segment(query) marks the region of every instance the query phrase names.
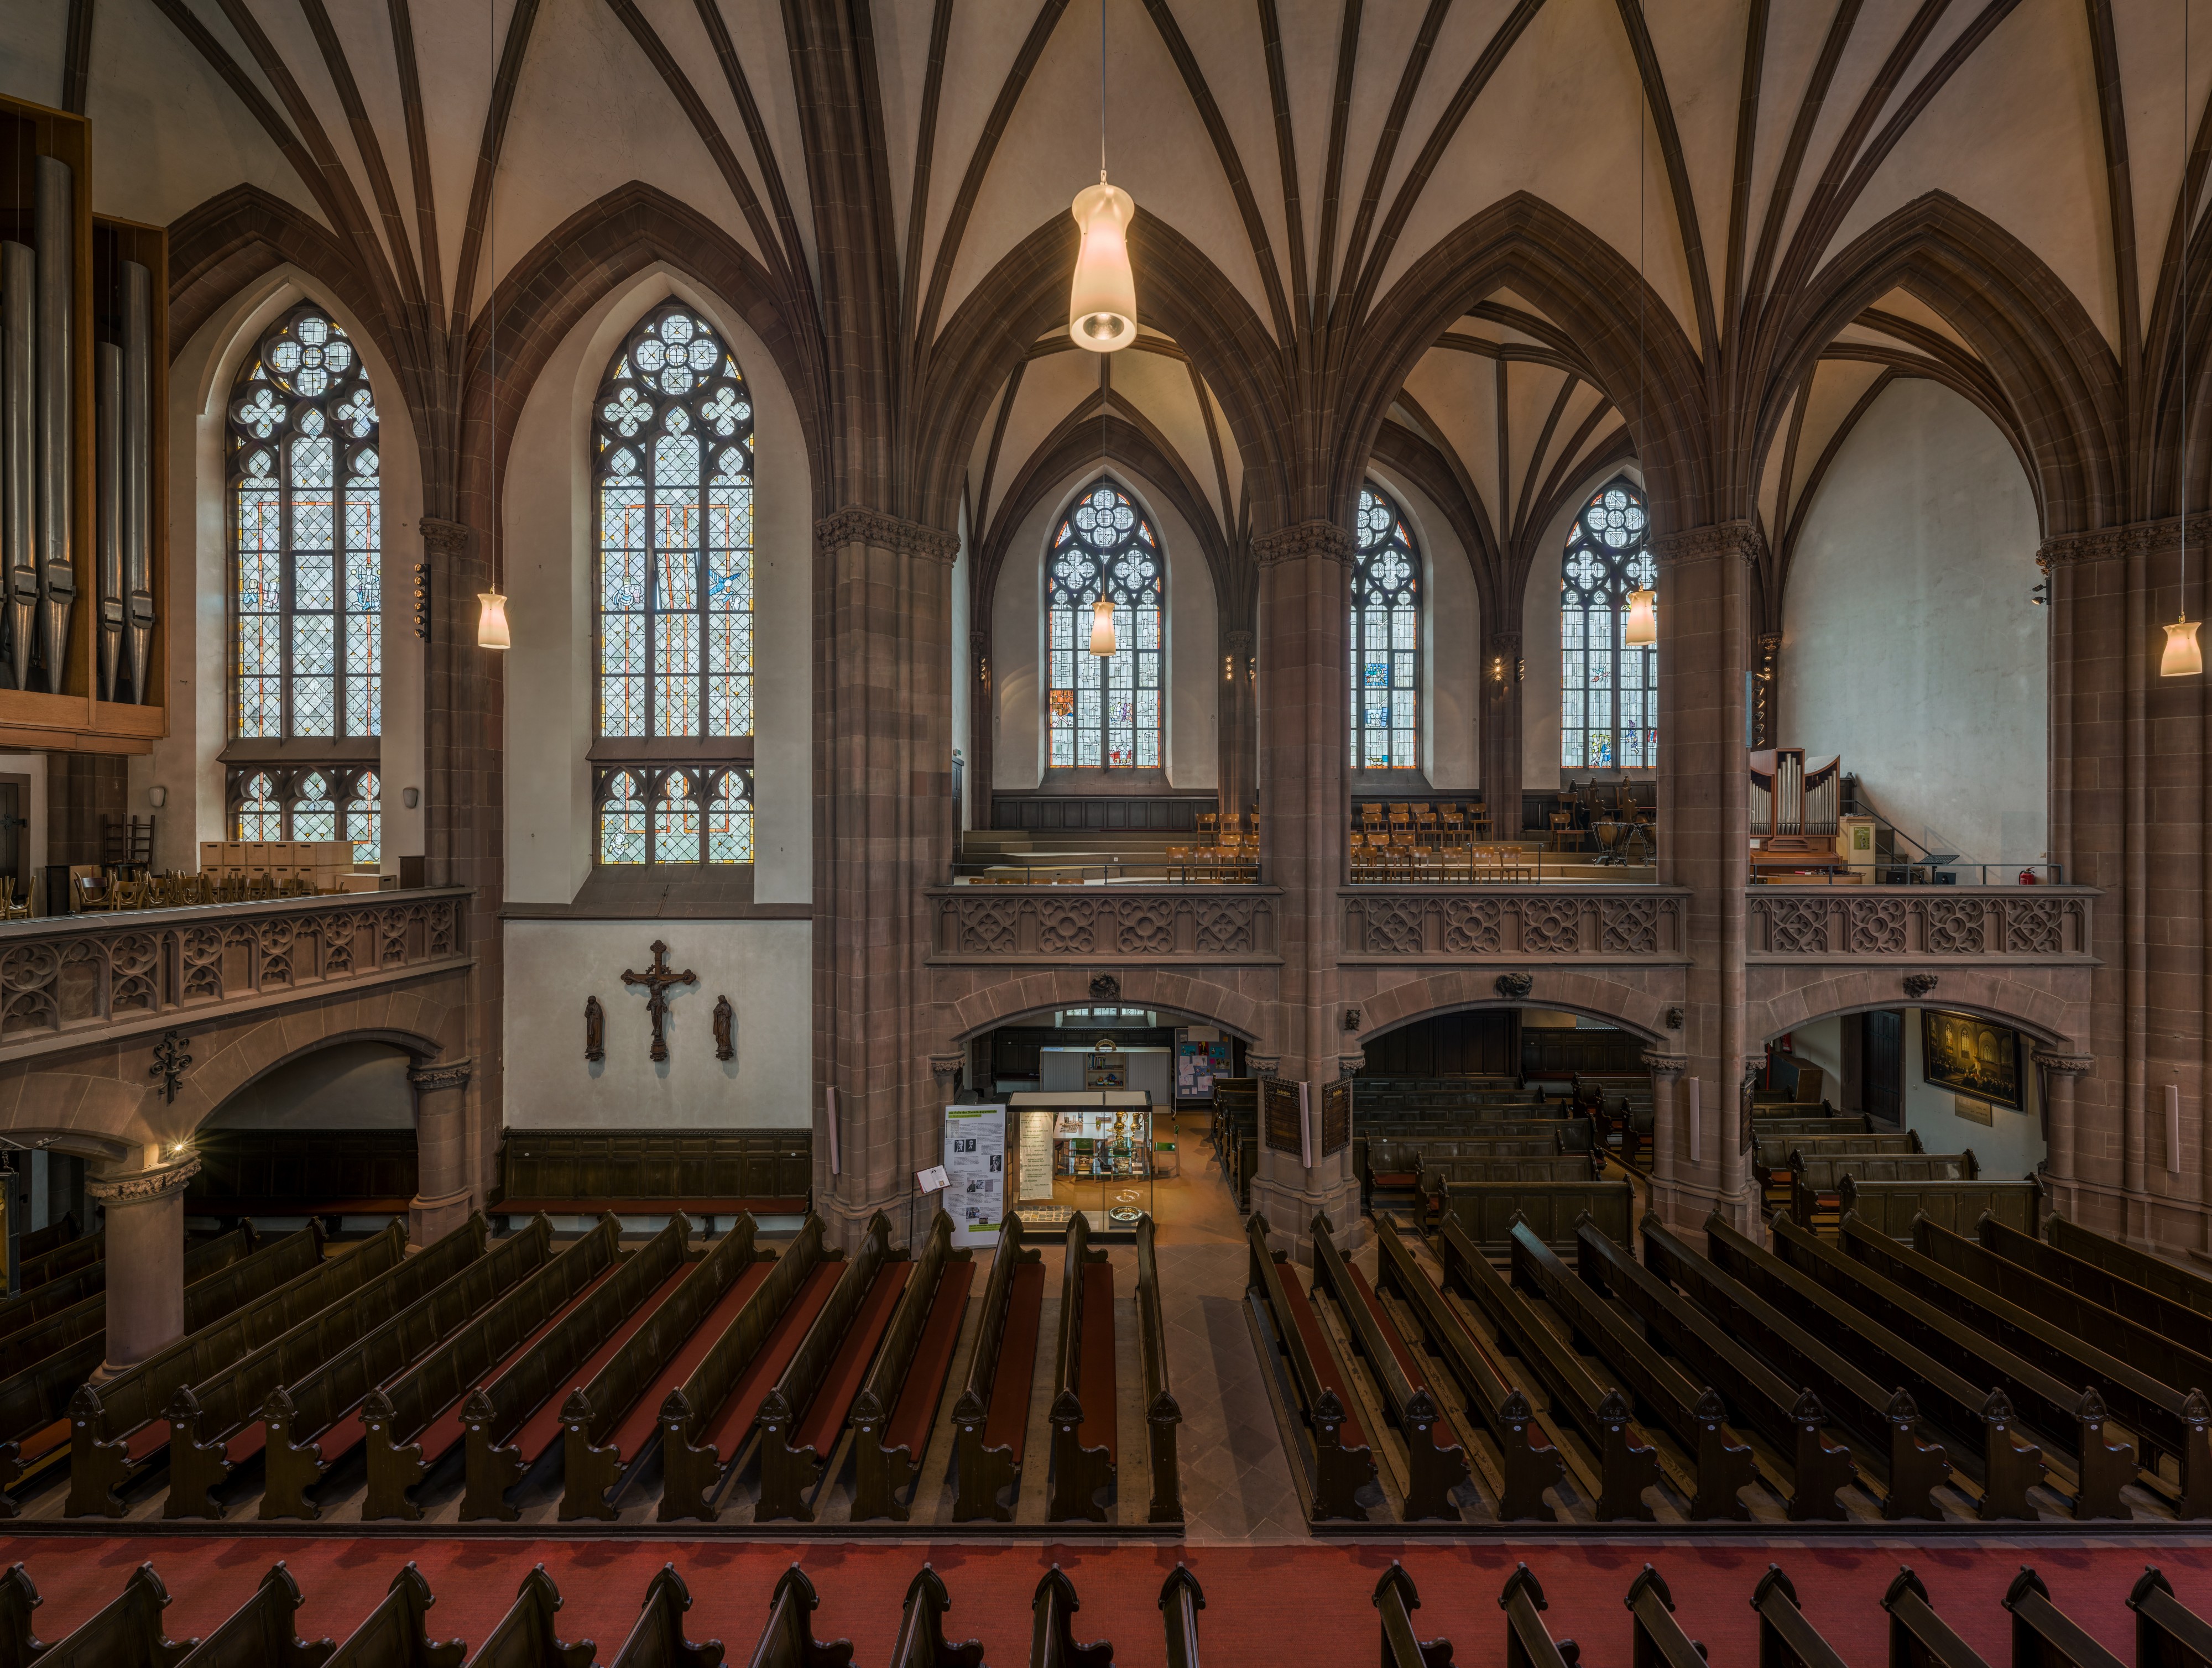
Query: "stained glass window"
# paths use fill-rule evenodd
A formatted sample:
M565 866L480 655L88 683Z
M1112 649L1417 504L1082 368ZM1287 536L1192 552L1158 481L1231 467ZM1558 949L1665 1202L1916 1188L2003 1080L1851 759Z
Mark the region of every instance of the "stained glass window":
M750 770L742 765L658 767L621 766L599 770L595 785L599 863L604 865L685 865L745 864L754 861L752 784Z
M715 330L691 309L672 303L649 313L620 349L598 395L592 442L598 510L598 734L608 737L735 737L752 735L753 454L750 396L738 364Z
M1057 529L1045 560L1049 666L1046 704L1052 768L1159 768L1164 680L1163 614L1164 556L1154 531L1127 494L1103 479L1080 495ZM1112 605L1115 650L1109 657L1091 652L1095 605L1103 596Z
M1562 765L1571 770L1651 767L1657 763L1656 646L1627 646L1624 640L1629 593L1642 587L1656 592L1657 569L1649 548L1649 519L1644 500L1634 486L1623 476L1598 489L1578 513L1563 556L1561 616L1562 656Z
M354 863L373 864L380 860L380 785L375 767L355 762L325 765L236 763L228 768L228 794L235 839L246 840L352 841Z
M380 735L380 510L378 416L364 367L345 332L313 303L293 310L266 334L236 379L227 428L234 543L233 627L233 731L239 739L371 737Z
M1355 768L1413 768L1419 767L1419 555L1401 510L1371 481L1360 492L1348 629L1352 767Z

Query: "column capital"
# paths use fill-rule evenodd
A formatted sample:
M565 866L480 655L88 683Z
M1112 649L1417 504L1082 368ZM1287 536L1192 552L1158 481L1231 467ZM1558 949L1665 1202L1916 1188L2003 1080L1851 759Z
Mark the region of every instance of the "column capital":
M1315 556L1330 559L1349 567L1356 545L1352 531L1331 520L1317 519L1299 522L1272 531L1254 536L1251 545L1255 564L1263 569L1284 562Z
M1640 1055L1642 1063L1653 1075L1678 1078L1686 1073L1690 1062L1687 1054L1670 1052L1656 1049L1648 1049Z
M1224 652L1232 654L1245 654L1250 652L1255 641L1255 635L1251 631L1239 628L1226 632L1221 640Z
M410 1083L419 1093L465 1089L470 1080L473 1062L471 1057L450 1061L434 1061L410 1067L407 1075Z
M854 543L886 549L902 555L932 560L950 567L959 555L960 542L958 535L861 506L848 505L817 522L815 534L817 547L824 550Z
M85 1190L88 1197L107 1206L125 1205L148 1202L182 1190L201 1171L202 1161L195 1153L167 1164L104 1178L86 1180Z
M1500 630L1489 633L1489 643L1493 652L1509 652L1517 654L1522 646L1523 634L1518 630Z
M1364 1066L1366 1058L1364 1049L1340 1053L1336 1056L1339 1080L1353 1078Z
M1278 1076L1280 1066L1280 1056L1260 1054L1247 1052L1247 1064L1255 1078L1272 1078Z
M954 1051L942 1053L933 1053L928 1057L931 1070L941 1089L949 1091L951 1084L968 1061L965 1051Z
M1755 525L1748 520L1732 520L1716 523L1653 537L1649 544L1656 561L1663 568L1680 563L1735 555L1748 561L1756 561L1763 543Z
M2058 567L2095 563L2159 553L2177 548L2184 541L2200 546L2212 541L2212 513L2199 513L2183 517L2170 517L2057 535L2046 538L2037 550L2038 567L2047 573Z
M419 521L418 527L427 549L443 557L465 555L473 535L472 529L465 524L444 519L425 516Z
M2086 1075L2094 1069L2095 1058L2091 1055L2066 1053L2038 1047L2032 1051L2032 1058L2037 1066L2056 1076L2075 1077Z

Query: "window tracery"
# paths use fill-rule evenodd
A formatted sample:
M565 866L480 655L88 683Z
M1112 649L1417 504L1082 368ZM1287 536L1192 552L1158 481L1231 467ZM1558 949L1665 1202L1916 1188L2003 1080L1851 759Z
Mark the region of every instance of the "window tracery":
M1419 767L1419 618L1420 556L1402 513L1388 494L1370 481L1361 490L1352 581L1348 638L1350 662L1351 764L1355 769L1413 768Z
M231 828L236 839L251 841L351 841L355 864L373 864L380 861L380 782L374 765L248 763L231 766L227 773Z
M1656 591L1657 568L1649 548L1649 513L1641 493L1625 477L1618 477L1594 494L1579 513L1563 555L1561 588L1562 696L1562 766L1569 770L1648 767L1657 763L1656 645L1631 646L1624 641L1629 593L1639 588Z
M1045 563L1049 668L1046 698L1051 768L1156 768L1160 767L1164 682L1163 628L1164 556L1156 533L1130 498L1110 481L1100 480L1079 496L1054 535ZM1115 647L1110 657L1090 652L1094 607L1103 596L1112 606Z
M602 866L732 864L754 862L752 775L746 766L616 766L596 772L594 792L599 862Z

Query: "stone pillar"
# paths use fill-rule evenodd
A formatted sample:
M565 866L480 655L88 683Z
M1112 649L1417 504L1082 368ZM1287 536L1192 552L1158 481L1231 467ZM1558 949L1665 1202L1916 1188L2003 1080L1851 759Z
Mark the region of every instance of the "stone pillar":
M1223 677L1220 707L1219 810L1224 815L1243 815L1254 798L1253 676L1254 634L1239 628L1222 634Z
M1523 768L1524 717L1523 636L1518 629L1492 630L1479 680L1483 697L1478 742L1485 805L1492 818L1493 836L1500 840L1513 838L1520 827Z
M2081 1179L2077 1163L2078 1139L2075 1086L2076 1078L2092 1073L2095 1062L2092 1056L2062 1053L2039 1046L2033 1051L2032 1061L2041 1075L2047 1146L2045 1173L2053 1187L2052 1204L2073 1218L2079 1219L2073 1201L2076 1183Z
M106 1353L98 1377L103 1380L133 1366L184 1335L184 1192L202 1165L196 1155L164 1164L86 1181L87 1196L105 1208L106 1257L121 1277L109 1281L105 1307Z
M1675 1176L1679 1124L1674 1101L1680 1081L1690 1064L1686 1055L1647 1049L1641 1060L1652 1076L1654 1095L1653 1152L1650 1194L1651 1209L1671 1225L1674 1221Z
M855 1245L878 1209L903 1223L916 1170L934 1162L941 1097L929 1058L949 1040L932 1026L924 963L930 939L928 889L948 882L951 852L950 634L951 567L959 549L957 536L865 507L848 506L817 524L815 562L813 998L816 1119L827 1119L826 1089L839 1091L841 1174L830 1175L827 1127L817 1123L815 1197L833 1241Z
M466 1140L466 1094L473 1061L465 1058L416 1065L407 1074L414 1092L418 1154L418 1192L408 1207L410 1246L421 1248L465 1222L474 1201Z

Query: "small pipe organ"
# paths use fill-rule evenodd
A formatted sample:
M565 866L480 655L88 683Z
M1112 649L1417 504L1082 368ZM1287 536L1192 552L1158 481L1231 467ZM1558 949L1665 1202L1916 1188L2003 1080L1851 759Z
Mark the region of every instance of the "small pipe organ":
M91 125L82 117L0 98L0 745L113 752L145 751L165 730L166 464L162 417L167 394L167 251L163 230L92 214L89 203Z
M1765 870L1830 870L1847 868L1838 854L1842 773L1839 756L1809 764L1803 749L1777 749L1753 751L1749 756L1751 867L1754 875Z

